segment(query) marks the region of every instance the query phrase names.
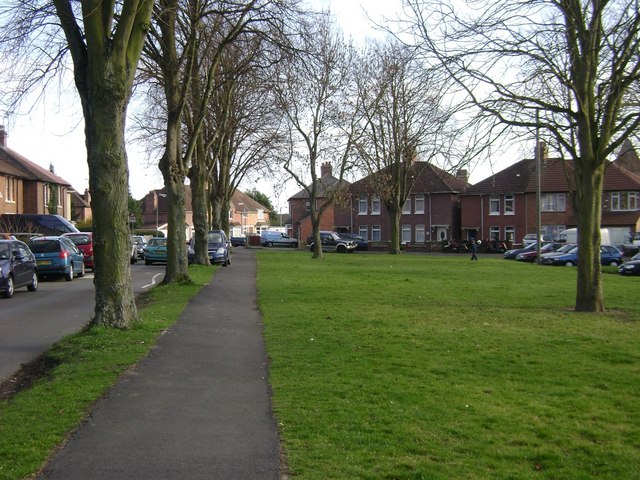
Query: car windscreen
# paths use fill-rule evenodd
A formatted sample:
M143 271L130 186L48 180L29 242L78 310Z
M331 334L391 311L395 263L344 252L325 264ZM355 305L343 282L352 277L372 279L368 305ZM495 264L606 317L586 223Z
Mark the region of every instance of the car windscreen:
M223 243L222 234L218 232L210 232L208 235L208 243Z
M91 244L91 239L89 235L73 235L68 237L77 245L87 245Z
M148 242L147 246L152 247L166 246L167 240L165 239L152 239Z
M10 244L6 243L4 244L0 244L0 260L5 260L10 258L11 249L10 248Z
M30 250L34 253L46 253L57 252L61 251L61 247L59 242L55 240L42 240L40 241L29 242L29 246Z

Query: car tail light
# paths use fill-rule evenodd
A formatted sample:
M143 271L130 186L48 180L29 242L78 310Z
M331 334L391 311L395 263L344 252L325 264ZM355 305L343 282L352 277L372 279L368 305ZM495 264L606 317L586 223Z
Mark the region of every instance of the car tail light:
M65 260L68 258L68 252L66 251L61 251L59 254L59 258Z

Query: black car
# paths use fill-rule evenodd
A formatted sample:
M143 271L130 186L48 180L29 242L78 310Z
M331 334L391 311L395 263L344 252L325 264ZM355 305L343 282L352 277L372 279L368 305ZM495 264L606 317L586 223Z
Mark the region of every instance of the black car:
M518 254L524 253L537 250L537 245L536 243L532 243L523 248L507 250L504 254L504 259L509 259L513 260L516 259Z
M323 251L326 252L351 253L356 249L357 245L355 241L346 238L342 238L337 232L325 231L320 231L320 237ZM310 251L314 252L314 240L312 235L307 240Z
M622 275L640 275L640 252L631 258L631 260L624 263L618 267L618 272Z
M0 240L0 291L5 298L9 298L13 296L15 289L26 286L29 291L36 291L38 287L37 266L35 257L26 244L18 240Z
M367 239L360 235L351 233L339 233L340 237L352 240L356 242L356 250L363 251L368 251L368 243Z

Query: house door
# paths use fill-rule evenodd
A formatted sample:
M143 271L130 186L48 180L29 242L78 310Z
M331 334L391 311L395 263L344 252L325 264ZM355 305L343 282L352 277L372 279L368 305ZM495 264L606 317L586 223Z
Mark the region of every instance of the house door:
M444 241L449 240L448 232L448 228L446 227L442 227L438 226L437 228L436 226L436 235L435 239L439 240L440 241Z

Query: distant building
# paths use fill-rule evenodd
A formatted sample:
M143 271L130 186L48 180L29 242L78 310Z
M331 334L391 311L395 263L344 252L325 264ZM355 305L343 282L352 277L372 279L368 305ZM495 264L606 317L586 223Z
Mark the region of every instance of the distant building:
M4 126L0 126L0 214L47 214L52 213L60 215L69 220L73 220L73 209L71 199L72 189L70 183L46 169L29 160L7 146L8 135ZM52 211L48 210L52 200L56 200Z

